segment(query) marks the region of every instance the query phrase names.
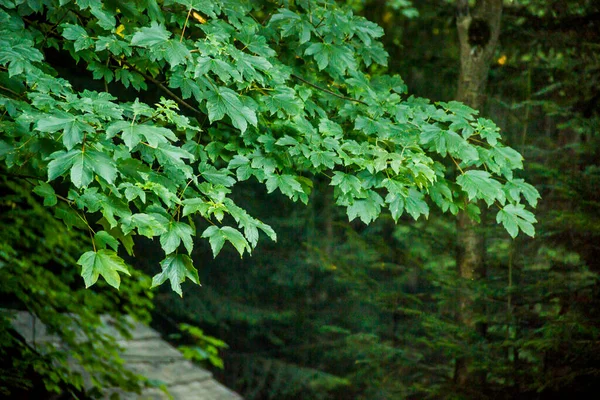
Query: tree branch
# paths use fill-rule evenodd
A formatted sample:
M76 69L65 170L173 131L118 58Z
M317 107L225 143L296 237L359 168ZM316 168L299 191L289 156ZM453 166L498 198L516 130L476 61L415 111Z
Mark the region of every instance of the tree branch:
M45 181L45 179L37 176L24 174L16 173L9 172L2 169L0 169L0 175L8 176L9 177L13 177L26 180L31 179L43 181Z
M139 70L134 66L126 61L117 59L112 57L116 62L121 62L129 67L129 68L138 73L148 80L155 84L160 89L166 93L178 103L188 109L199 115L206 115L188 103L172 91L159 81L153 77Z
M358 103L369 106L368 105L368 103L364 102L364 101L344 96L322 87L312 83L299 76L295 74L291 74L292 77L306 84L324 92L344 100Z
M18 98L24 98L24 96L6 87L2 86L0 86L0 90L6 91L7 92Z

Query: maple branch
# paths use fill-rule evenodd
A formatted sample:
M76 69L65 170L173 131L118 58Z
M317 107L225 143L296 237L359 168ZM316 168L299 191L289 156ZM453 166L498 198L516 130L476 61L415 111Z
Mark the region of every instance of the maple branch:
M2 86L0 86L0 90L6 91L7 92L18 98L24 98L24 96L6 87Z
M200 111L188 103L168 88L162 83L158 80L142 71L141 71L131 64L126 61L117 59L112 57L115 61L124 63L126 65L132 70L138 73L148 80L155 84L160 89L166 93L171 97L178 103L188 109L196 113L196 114L204 116L204 114Z
M44 181L44 178L32 175L17 173L9 172L2 169L0 169L0 175L11 177L13 177L26 180L32 179L37 180Z
M364 101L344 96L336 93L328 89L322 87L310 82L299 76L295 74L291 74L292 77L306 84L324 92L344 100L350 101L362 104L368 106L368 103L364 102Z

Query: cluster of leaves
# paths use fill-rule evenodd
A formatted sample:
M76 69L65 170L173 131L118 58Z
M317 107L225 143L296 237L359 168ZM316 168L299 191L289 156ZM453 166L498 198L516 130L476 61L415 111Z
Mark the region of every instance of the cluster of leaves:
M86 285L93 285L101 275L111 286L120 287L120 275L130 271L117 252L120 246L133 255L133 234L158 239L166 256L152 286L169 280L174 291L180 294L183 280L200 281L191 259L197 223L208 224L199 236L209 241L215 257L227 241L242 255L257 246L260 230L275 241L275 231L234 203L230 195L236 183L252 178L264 184L270 193L277 190L293 200L308 201L314 176L326 175L334 188L335 203L346 208L348 217L370 223L386 208L397 221L405 212L415 218L429 214L428 198L441 209L455 214L463 209L478 219L478 199L500 207L497 218L513 237L521 230L531 236L535 219L521 202L522 197L534 207L539 196L534 188L512 174L522 166L522 156L500 142L499 130L491 121L476 117L476 111L456 102L433 104L406 95L406 87L399 77L373 73L388 60L379 39L383 29L328 0L303 0L293 4L228 1L149 0L126 3L51 0L37 1L5 0L0 3L0 131L0 157L9 172L24 171L40 180L35 190L68 226L89 230L93 248L78 259ZM76 88L59 73L66 57L69 69L85 68L93 77L85 87L104 86L104 92ZM125 87L140 92L136 101L122 101L115 96ZM171 99L150 100L152 86ZM452 159L457 171L443 166L442 158ZM56 208L57 201L68 203L68 208Z
M385 217L366 228L359 224L345 224L320 207L328 193L313 190L314 210L308 211L261 197L258 187L243 193L244 198L254 198L255 214L263 207L280 238L277 248L269 247L242 265L230 251L205 267L211 278L213 288L191 293L182 303L175 297L157 306L162 310L214 329L230 344L227 381L247 398L286 398L286 387L272 383L279 374L297 383L309 367L346 379L350 384L332 391L313 392L310 379L295 387L294 398L381 399L465 398L530 399L585 397L598 388L598 299L600 263L598 255L600 188L598 129L597 76L598 56L586 39L593 24L574 30L557 17L572 20L565 7L582 19L596 17L599 5L581 1L513 1L504 12L502 41L506 64L494 66L490 78L490 112L507 125L507 141L521 144L532 162L527 179L543 190L544 203L538 207L538 239L510 241L495 225L495 214L487 217L487 226L477 232L485 238L486 279L470 283L458 278L455 269L456 228L454 219L440 217L433 209L430 219L410 224L405 215L401 226L384 225ZM454 88L439 76L456 72L458 62L450 57L457 49L447 43L454 37L451 26L455 4L445 10L437 1L422 6L430 20L413 22L423 25L392 24L408 38L392 59L404 61L402 70L415 70L421 76L422 94L433 89L451 96ZM488 327L483 335L456 322L458 296L472 298L473 318ZM475 376L486 378L459 388L453 380L455 358L471 358ZM578 107L582 103L597 114L594 118L580 118ZM521 5L528 3L546 14L531 16ZM550 2L564 11L556 14L548 12ZM545 23L556 29L549 42ZM522 102L528 92L534 98ZM510 108L498 107L498 103L510 104ZM334 235L325 227L333 226Z
M142 321L149 321L152 295L148 290L150 279L137 272L123 285L119 298L101 282L97 291L85 289L81 284L78 272L73 269L85 240L81 233L70 231L32 194L33 183L8 181L5 176L0 176L0 226L0 296L3 310L0 314L0 335L3 339L0 345L0 394L17 398L27 392L43 398L59 393L70 393L71 398L84 391L84 376L92 376L85 388L94 392L104 388L117 386L129 391L139 390L141 382L137 376L125 369L113 337L101 329L101 315L111 315L116 330L125 333L131 325L124 316L128 314ZM62 343L39 343L33 348L11 328L13 314L5 308L23 309L38 317L45 326L48 334L56 334ZM73 361L81 368L73 368Z
M206 334L200 328L187 324L180 324L179 327L181 331L186 333L193 338L194 345L181 345L178 348L186 358L199 363L208 363L214 367L221 369L225 368L223 360L219 354L219 351L228 347L226 343L221 340Z

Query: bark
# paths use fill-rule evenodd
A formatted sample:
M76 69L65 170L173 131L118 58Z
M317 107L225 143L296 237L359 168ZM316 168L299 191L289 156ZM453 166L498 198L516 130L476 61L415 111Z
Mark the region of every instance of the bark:
M460 72L456 100L460 101L475 109L480 109L485 101L485 91L490 67L498 41L502 8L502 0L479 0L472 12L469 11L468 0L458 0L457 5L458 9L457 26L460 49ZM483 235L476 230L476 223L469 218L464 211L458 214L457 227L457 266L459 274L463 279L470 281L481 279L485 277L485 266L484 259L485 249ZM467 385L476 384L483 384L485 376L481 374L473 374L470 367L472 363L471 359L466 357L457 359L455 371L455 380L458 385L467 389ZM459 301L459 319L466 329L476 330L481 334L485 334L485 327L474 322L474 305L470 295L464 292Z

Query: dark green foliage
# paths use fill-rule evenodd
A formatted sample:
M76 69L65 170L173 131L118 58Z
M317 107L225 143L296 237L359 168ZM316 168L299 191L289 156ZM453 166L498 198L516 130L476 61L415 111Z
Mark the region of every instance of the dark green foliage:
M62 393L66 396L82 396L83 382L81 373L71 369L67 362L68 358L77 360L86 372L97 377L92 383L97 388L118 386L131 391L138 390L141 383L138 377L124 369L113 338L99 330L101 314L114 316L117 329L125 334L129 326L124 316L129 314L143 321L149 321L152 297L147 291L150 279L137 272L122 287L122 295L118 296L104 284L99 285L97 291L87 290L82 286L78 271L73 268L85 239L80 234L68 229L45 208L31 192L34 186L29 179L20 180L18 184L0 175L0 226L0 297L3 309L0 313L1 356L0 387L3 396L23 396L27 393L43 398L54 393ZM34 349L10 328L11 313L7 308L26 310L38 316L50 331L61 337L64 347L41 343ZM60 205L61 209L68 213L68 207Z
M600 300L598 238L598 165L599 153L597 93L598 56L586 38L600 39L591 29L565 30L570 20L590 21L598 10L591 2L569 2L573 14L557 12L562 2L529 2L527 7L517 4L504 10L502 46L491 76L487 111L506 131L508 140L527 155L526 179L542 193L542 199L524 181L514 180L504 194L508 197L523 196L538 206L537 239L513 239L497 228L496 215L482 212L480 234L485 236L487 275L481 282L463 282L455 273L455 222L440 215L432 206L428 220L411 223L406 214L400 217L401 226L393 226L394 209L367 227L356 220L350 224L327 204L327 184L315 184L313 209L303 210L273 199L267 202L258 188L247 188L243 196L257 198L255 215L267 208L271 217L265 219L279 234L280 242L242 263L229 253L207 265L206 290L190 295L183 306L164 297L159 307L207 327L231 345L226 362L234 376L223 376L229 383L252 398L422 399L535 399L586 398L598 392ZM452 43L452 11L429 1L433 7L420 9L423 20L390 24L396 28L391 37L404 34L403 47L390 57L414 88L424 95L436 91L436 99L449 100L452 90L443 81L433 88L432 80L455 74L458 68ZM306 367L344 379L346 384L314 392L310 384L297 385L306 375ZM471 358L475 376L486 378L461 388L453 381L456 358ZM457 322L458 299L468 294L472 300L479 331L469 331ZM338 170L333 174L334 190L348 193L361 190L354 178ZM447 152L461 150L452 146L453 136L441 136L433 129L424 131L425 140ZM466 194L476 191L478 172L460 178ZM431 200L442 205L452 194L431 190ZM518 209L504 222L526 228L527 218L518 219ZM270 383L284 375L295 392ZM498 191L491 186L482 191L482 199L497 196ZM586 74L584 82L574 70Z

